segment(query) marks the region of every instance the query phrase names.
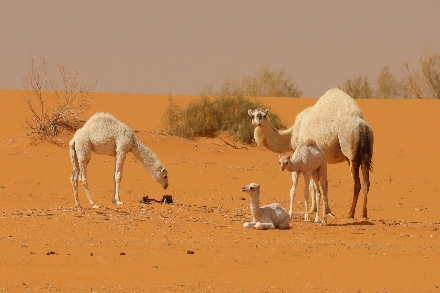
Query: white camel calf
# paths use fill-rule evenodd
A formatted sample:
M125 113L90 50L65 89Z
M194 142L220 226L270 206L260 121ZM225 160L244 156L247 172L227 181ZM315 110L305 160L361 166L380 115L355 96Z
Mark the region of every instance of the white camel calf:
M290 216L284 208L277 203L273 203L259 208L260 186L254 182L250 184L242 187L242 192L245 192L250 195L250 209L252 214L253 220L252 222L245 222L243 227L247 228L266 229L272 229L276 228L281 229L285 229L289 227L290 220Z
M292 173L292 180L293 182L290 194L291 201L289 214L292 215L293 211L293 204L296 191L296 187L298 182L299 173L304 174L305 184L304 195L305 211L304 220L309 221L308 203L310 179L314 180L315 192L313 193L315 197L316 211L315 222L319 222L319 212L320 192L322 193L324 206L323 211L323 217L322 222L326 222L326 214L334 217L331 213L328 203L328 193L327 166L326 157L313 140L307 140L305 143L300 145L295 151L290 160L290 156L279 156L279 162L282 171L286 170Z
M78 129L69 144L70 150L70 156L73 167L73 171L70 179L72 183L76 206L80 209L80 203L78 197L78 179L81 181L88 199L93 208L99 208L94 202L88 187L87 178L87 165L91 159L92 151L98 154L116 157L116 162L114 180L114 192L112 200L113 204L123 204L120 200L119 191L120 184L122 177L123 166L127 153L131 151L133 154L144 166L151 174L154 180L161 184L165 190L168 186L168 172L162 164L157 156L138 140L131 129L126 125L119 121L113 116L107 113L96 113L86 122L82 128Z

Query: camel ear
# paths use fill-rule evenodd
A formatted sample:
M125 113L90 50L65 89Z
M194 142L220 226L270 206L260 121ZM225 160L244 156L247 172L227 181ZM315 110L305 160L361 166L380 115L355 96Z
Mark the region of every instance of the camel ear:
M263 112L265 112L265 115L267 115L269 111L269 109L267 109Z
M164 167L161 171L162 173L166 171L166 169Z
M248 113L250 117L251 116L252 118L253 114L253 113L251 109L248 109Z

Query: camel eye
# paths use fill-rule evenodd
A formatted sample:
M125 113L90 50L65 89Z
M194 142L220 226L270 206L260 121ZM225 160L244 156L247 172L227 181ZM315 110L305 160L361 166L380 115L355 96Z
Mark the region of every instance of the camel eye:
M253 188L254 187L250 187L251 191Z
M166 175L162 177L165 179L167 179L169 177Z

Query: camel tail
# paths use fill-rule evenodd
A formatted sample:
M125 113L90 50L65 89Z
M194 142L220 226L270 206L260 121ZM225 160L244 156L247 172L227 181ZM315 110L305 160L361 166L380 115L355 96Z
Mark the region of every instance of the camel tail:
M373 152L373 145L374 141L373 132L371 128L364 121L360 126L360 149L361 163L363 168L369 171L373 171L373 164L372 160Z
M74 166L78 166L78 160L75 147L75 142L73 139L69 144L69 154L71 161Z

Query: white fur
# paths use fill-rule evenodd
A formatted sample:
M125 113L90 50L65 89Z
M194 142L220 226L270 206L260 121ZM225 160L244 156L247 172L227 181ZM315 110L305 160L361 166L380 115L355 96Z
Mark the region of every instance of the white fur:
M123 204L120 200L119 191L120 183L122 179L123 164L124 164L127 152L131 151L136 158L149 170L153 178L162 185L165 190L168 186L168 173L157 156L138 140L131 129L126 125L119 121L113 116L107 113L96 113L86 122L82 128L78 129L69 144L70 150L70 156L73 167L73 171L70 179L73 187L76 207L80 208L80 203L78 197L78 178L81 182L89 201L93 208L99 208L95 204L92 198L88 187L87 178L87 165L91 159L92 152L102 155L106 155L116 157L115 173L114 178L114 192L112 200L113 204Z
M353 218L357 201L361 187L359 175L359 167L361 167L364 182L363 186L364 200L362 216L367 218L367 197L369 189L369 175L374 144L373 132L363 117L361 112L354 99L340 89L335 88L328 91L319 99L315 105L304 110L297 115L293 126L287 130L281 131L275 129L267 118L268 110L260 110L248 111L252 118L252 122L255 127L254 138L258 144L278 153L293 151L302 143L308 139L313 139L325 155L328 163L333 164L347 161L350 166L354 188L352 205L348 216Z
M322 193L324 206L322 222L326 222L326 215L331 213L328 203L328 192L327 169L327 162L324 154L317 146L314 141L310 140L296 149L291 158L288 156L279 156L279 162L282 171L286 170L292 173L292 178L293 182L290 194L291 199L290 204L290 209L289 214L292 215L293 211L293 205L299 173L303 174L305 181L304 195L305 211L304 221L309 221L308 206L309 186L312 186L310 179L314 180L315 192L311 197L315 196L316 210L315 222L319 222L319 212L320 192Z
M260 186L254 182L250 184L242 187L242 192L245 192L250 195L250 209L252 214L253 220L252 222L245 222L243 227L247 228L266 229L285 229L289 227L290 220L290 216L284 208L277 203L273 203L259 208Z

